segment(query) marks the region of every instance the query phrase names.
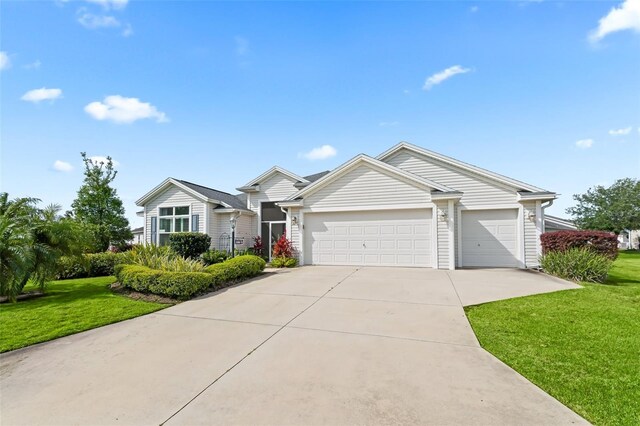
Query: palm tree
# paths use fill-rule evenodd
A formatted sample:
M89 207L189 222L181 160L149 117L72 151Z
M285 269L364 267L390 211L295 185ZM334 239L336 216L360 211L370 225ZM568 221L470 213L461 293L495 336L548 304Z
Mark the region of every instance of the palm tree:
M7 193L0 193L0 296L8 296L11 300L15 300L30 279L42 289L46 282L54 274L58 259L64 255L73 255L80 254L82 250L82 235L77 226L72 220L59 217L60 206L52 205L40 210L36 206L39 200L34 198L19 198L9 201Z

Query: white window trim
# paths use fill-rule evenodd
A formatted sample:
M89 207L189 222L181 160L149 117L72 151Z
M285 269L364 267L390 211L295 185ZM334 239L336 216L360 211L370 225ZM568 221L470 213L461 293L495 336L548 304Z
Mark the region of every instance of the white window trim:
M181 218L187 218L189 221L188 231L179 231L182 232L191 232L192 222L192 205L158 205L157 226L157 242L156 244L160 245L160 235L168 235L176 233L175 228L175 219ZM162 218L163 219L170 218L172 219L172 230L169 232L162 232L160 226L160 222ZM179 208L181 207L186 207L189 209L189 213L185 215L175 215L175 208ZM173 208L174 214L170 216L162 216L160 213L162 208Z

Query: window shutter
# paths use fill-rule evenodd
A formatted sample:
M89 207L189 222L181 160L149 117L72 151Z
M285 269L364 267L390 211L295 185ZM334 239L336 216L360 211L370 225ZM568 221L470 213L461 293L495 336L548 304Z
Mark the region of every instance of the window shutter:
M199 215L197 214L193 215L192 216L192 220L191 231L194 232L199 232Z
M151 217L151 223L150 242L156 245L157 241L157 217Z

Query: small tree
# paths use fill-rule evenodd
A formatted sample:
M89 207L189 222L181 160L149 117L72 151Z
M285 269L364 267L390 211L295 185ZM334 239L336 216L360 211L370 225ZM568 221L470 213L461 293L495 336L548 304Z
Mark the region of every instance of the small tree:
M640 229L640 180L627 178L618 180L610 187L598 186L591 188L584 194L573 195L574 200L579 204L565 211L573 216L577 226L582 229L608 231L618 234L625 230Z
M173 250L184 258L196 259L210 248L211 242L211 238L209 235L201 233L175 233L170 235L169 244L172 250Z
M118 196L116 189L111 186L118 173L113 167L112 157L107 157L107 161L95 161L87 157L86 152L81 153L85 167L83 184L80 188L76 199L72 204L72 215L79 223L83 225L92 236L93 243L91 251L97 252L107 250L111 244L121 245L132 238L128 220L124 216L125 211L121 200Z

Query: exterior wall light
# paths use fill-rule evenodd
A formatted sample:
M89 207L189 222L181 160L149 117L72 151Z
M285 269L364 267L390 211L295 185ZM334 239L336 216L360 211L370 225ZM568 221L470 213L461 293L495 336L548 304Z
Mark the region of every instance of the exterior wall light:
M447 211L443 210L439 210L438 213L438 217L439 221L444 222L446 222L448 218L448 214Z
M298 225L298 218L297 216L293 216L292 219L292 224L294 225Z

